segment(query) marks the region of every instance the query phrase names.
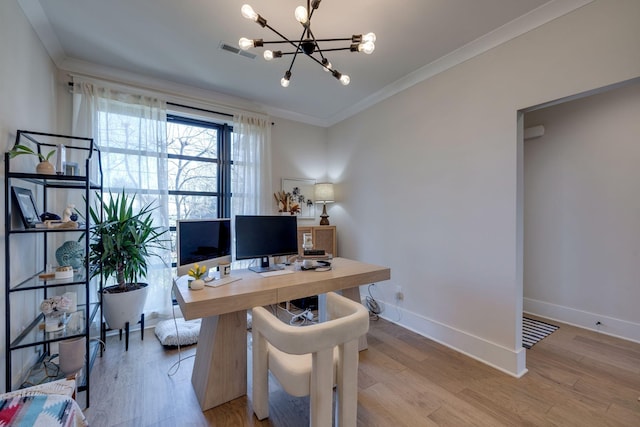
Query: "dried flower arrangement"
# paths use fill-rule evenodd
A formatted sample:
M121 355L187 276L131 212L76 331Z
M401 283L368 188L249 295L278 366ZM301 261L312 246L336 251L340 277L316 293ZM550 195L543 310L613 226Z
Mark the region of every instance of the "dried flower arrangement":
M41 312L45 314L50 314L56 312L64 312L68 311L71 305L72 301L65 296L53 296L42 301L40 307Z
M274 193L274 197L278 205L278 212L288 212L292 215L299 214L301 211L301 205L305 204L308 206L313 204L313 201L311 199L307 199L301 192L300 187L294 187L291 192L281 191Z

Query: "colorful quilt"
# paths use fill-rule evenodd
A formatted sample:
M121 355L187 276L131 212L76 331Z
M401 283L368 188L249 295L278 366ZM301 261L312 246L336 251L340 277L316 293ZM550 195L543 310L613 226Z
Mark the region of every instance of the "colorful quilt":
M26 396L19 396L0 399L0 427L10 426L15 427L83 427L88 425L82 412L76 401L70 397L61 395L30 395Z

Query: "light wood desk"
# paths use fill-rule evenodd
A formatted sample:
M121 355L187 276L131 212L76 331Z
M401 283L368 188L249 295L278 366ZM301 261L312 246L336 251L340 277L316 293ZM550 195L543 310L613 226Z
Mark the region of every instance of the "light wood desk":
M247 353L246 310L257 307L325 293L331 291L343 290L343 295L360 302L359 286L390 279L390 268L335 257L332 261L333 270L327 272L299 271L289 274L268 277L246 270L232 271L232 276L239 276L243 279L217 288L209 287L195 291L189 290L186 280L179 280L174 283L175 296L186 320L202 318L201 326L191 382L203 411L247 394Z

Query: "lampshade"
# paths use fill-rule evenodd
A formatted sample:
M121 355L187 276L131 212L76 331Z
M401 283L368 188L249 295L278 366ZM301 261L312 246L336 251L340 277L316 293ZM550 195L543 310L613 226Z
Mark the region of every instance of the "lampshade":
M334 192L334 188L332 183L319 183L315 185L314 191L315 203L332 203L335 201Z

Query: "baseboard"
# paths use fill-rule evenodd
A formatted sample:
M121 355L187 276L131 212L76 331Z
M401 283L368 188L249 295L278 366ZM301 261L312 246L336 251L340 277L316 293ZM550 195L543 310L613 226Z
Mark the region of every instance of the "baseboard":
M640 324L624 320L572 308L529 298L523 298L523 312L535 315L582 328L599 332L608 335L635 342L640 343Z
M400 307L385 303L383 312L380 317L461 353L512 376L519 378L527 372L526 365L526 350L521 347L516 350L509 349L503 346L473 335L404 309Z

